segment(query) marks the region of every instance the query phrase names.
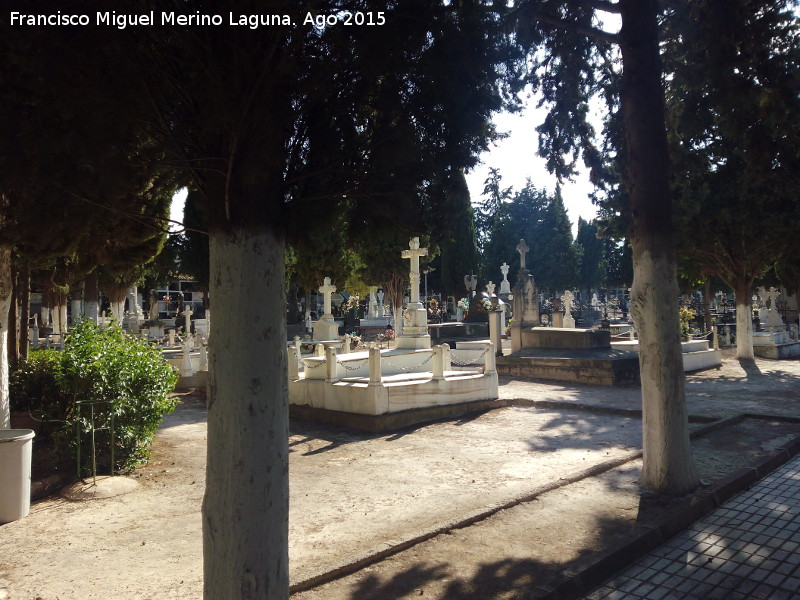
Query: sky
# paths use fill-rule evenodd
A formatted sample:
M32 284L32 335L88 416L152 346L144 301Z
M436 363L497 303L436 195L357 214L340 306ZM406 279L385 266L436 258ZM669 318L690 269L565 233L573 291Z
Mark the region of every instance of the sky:
M473 204L480 201L490 168L499 168L502 188L513 187L515 191L522 189L529 176L536 188L554 192L556 185L556 177L547 172L544 159L537 155L538 146L536 128L544 119L544 111L531 106L520 114L500 113L493 119L498 131L509 134L507 138L501 140L480 156L481 164L465 175ZM588 220L595 218L597 210L588 196L594 190L588 179L588 172L577 175L575 181L562 183L562 195L573 230L573 237L576 233L578 217Z

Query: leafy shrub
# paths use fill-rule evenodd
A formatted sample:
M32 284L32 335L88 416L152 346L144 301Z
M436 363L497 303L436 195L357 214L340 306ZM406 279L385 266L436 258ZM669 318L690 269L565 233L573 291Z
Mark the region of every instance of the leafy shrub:
M60 353L54 350L44 349L36 349L30 351L26 360L21 361L15 370L11 372L9 379L10 407L12 411L20 411L29 412L37 418L47 417L58 418L60 412L57 408L60 398L60 392L57 381L57 373L60 366Z
M171 397L178 375L163 359L160 350L148 342L129 336L116 324L101 330L93 323L84 321L71 328L66 336L63 353L31 353L31 357L14 374L13 402L16 406L27 401L33 408L61 420L61 425L52 435L58 446L68 445L74 453L77 449L77 431L81 432L82 455L88 463L91 459L91 420L94 418L96 451L99 469L109 469L111 453L110 427L113 415L115 470L128 470L147 459L154 435L165 414L173 410L177 401Z

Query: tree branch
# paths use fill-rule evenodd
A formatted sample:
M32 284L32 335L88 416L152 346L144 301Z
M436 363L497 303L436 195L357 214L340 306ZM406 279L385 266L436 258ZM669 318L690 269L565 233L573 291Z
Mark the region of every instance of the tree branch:
M618 44L618 39L617 35L596 28L565 20L554 16L541 13L534 13L533 18L538 21L557 28L585 35L589 37L613 44Z
M609 13L620 14L621 10L619 4L615 2L608 0L585 0L586 4L592 8L603 11Z

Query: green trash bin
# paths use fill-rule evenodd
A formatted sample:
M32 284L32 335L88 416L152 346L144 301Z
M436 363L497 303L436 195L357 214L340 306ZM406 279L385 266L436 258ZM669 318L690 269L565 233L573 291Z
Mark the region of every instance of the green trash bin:
M23 518L29 513L30 505L31 471L31 461L34 432L29 429L0 429L0 524L10 522Z

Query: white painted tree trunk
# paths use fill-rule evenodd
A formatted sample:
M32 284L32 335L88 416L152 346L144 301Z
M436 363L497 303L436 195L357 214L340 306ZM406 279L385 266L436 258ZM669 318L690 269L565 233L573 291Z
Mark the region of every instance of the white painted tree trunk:
M125 300L110 302L110 309L113 319L116 320L117 324L121 325L124 320L124 312Z
M737 292L735 295L736 305L736 356L740 359L754 359L753 340L752 306L748 293Z
M207 483L203 507L204 569L204 596L207 600L228 599L288 599L288 414L283 241L272 233L239 231L231 233L214 232L210 241L211 297L214 303L214 335L210 337L209 356Z
M8 344L7 344L12 291L11 266L11 248L0 245L0 429L10 429L9 376L8 353Z
M638 334L643 413L643 437L644 461L641 481L644 486L655 490L678 494L691 491L697 484L688 431L688 415L686 405L678 310L679 292L674 267L669 261L648 252L638 253L634 249L634 281L631 290L631 311Z
M67 332L67 305L65 303L51 307L51 312L52 334L62 334Z
M686 494L699 484L694 468L689 435L678 311L679 288L677 282L675 239L671 221L671 198L669 192L669 160L664 119L664 103L658 42L658 0L618 0L622 22L619 37L623 60L623 73L621 89L627 165L626 187L629 193L630 239L633 252L634 280L631 292L631 311L639 336L639 350L643 411L643 444L644 454L641 485L661 493Z

